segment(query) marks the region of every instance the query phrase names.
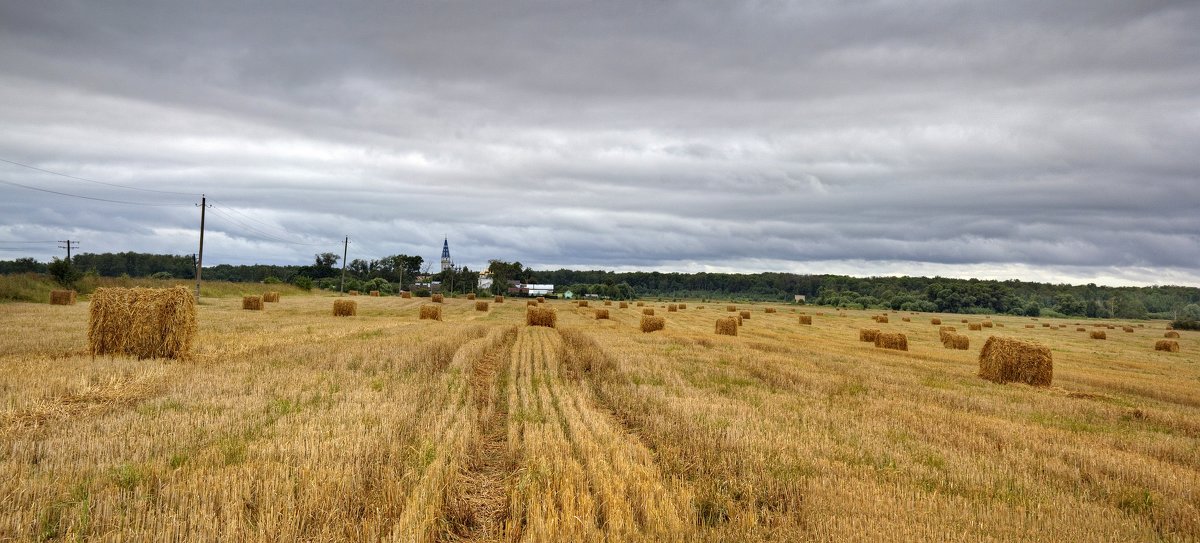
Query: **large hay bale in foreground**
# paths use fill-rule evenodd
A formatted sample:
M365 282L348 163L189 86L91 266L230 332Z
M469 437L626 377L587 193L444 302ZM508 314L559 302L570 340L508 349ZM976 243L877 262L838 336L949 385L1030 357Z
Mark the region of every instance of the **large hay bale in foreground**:
M431 302L434 303L444 303L444 295L439 293L437 294L432 294L431 297Z
M908 344L906 335L902 333L881 333L876 336L874 343L875 347L896 350L908 351Z
M715 325L715 333L719 335L724 335L737 336L738 323L735 317L723 317L717 319Z
M472 301L476 300L476 294L474 293L467 293L466 295L466 299L470 301Z
M1179 352L1180 348L1178 342L1173 340L1162 339L1157 341L1155 345L1155 350L1158 351L1175 352Z
M744 310L739 312L739 315L742 319L747 320L751 318L751 312L748 310Z
M931 318L930 323L933 325L941 325L942 322L940 318Z
M965 350L969 348L970 341L968 336L951 332L946 332L941 339L944 347L952 349Z
M859 340L865 342L874 342L879 335L881 330L875 329L860 329Z
M1167 338L1179 338L1180 336L1179 332L1173 331L1168 331L1164 333L1164 337Z
M52 305L75 305L77 300L77 293L73 290L52 290L50 294L49 303Z
M665 317L648 316L644 316L641 318L640 325L641 331L646 333L665 329Z
M655 310L652 308L644 308L642 311L643 315L652 316L655 314Z
M242 310L263 310L263 296L244 296L242 300Z
M489 307L488 302L484 301L475 301L475 310L484 312L488 311Z
M183 358L189 356L196 332L196 311L195 302L190 289L179 286L165 289L135 288L99 288L92 295L89 313L88 342L91 355L127 355L139 358Z
M981 331L982 329L982 324L980 323L969 323L968 326L968 330L971 331Z
M420 307L419 318L421 320L431 320L442 321L442 306L430 304L425 304Z
M812 325L812 316L802 315L797 318L799 318L799 324L804 325Z
M629 308L628 307L628 303L626 302L619 302L618 308L621 309Z
M280 293L276 291L268 291L263 294L263 303L278 303L280 298Z
M595 309L595 319L600 320L605 320L609 319L609 309Z
M411 299L413 294L409 291L402 291L400 294L402 299Z
M334 301L333 306L333 316L355 316L357 312L357 302L352 300L343 300L339 299Z
M979 359L979 377L999 383L1019 382L1035 386L1050 386L1053 375L1053 365L1051 351L1048 347L1036 343L1007 338L992 336L986 342L981 351Z
M667 308L668 312L677 312L678 308L679 307L675 304L669 304Z
M1106 331L1092 331L1089 335L1091 339L1102 340L1106 340Z
M536 306L532 307L527 307L526 316L526 326L542 326L552 328L556 328L557 317L556 310L551 307L541 307Z

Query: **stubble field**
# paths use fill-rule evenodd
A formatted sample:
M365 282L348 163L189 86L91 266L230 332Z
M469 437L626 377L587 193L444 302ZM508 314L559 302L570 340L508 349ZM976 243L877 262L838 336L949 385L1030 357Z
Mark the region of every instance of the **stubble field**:
M1200 334L1182 331L1177 354L1153 350L1165 324L1104 322L1107 340L1088 339L1097 321L992 317L996 327L971 332L958 315L891 313L885 325L870 321L874 313L753 304L736 337L714 335L715 319L728 316L725 303L696 304L670 313L664 303L645 302L666 320L666 330L643 334L637 326L643 308L548 302L558 312L558 328L524 327L525 300L510 298L478 312L474 301L447 298L441 322L417 319L421 299L358 297L358 316L334 318L329 296L286 296L263 311L242 311L239 298L206 298L199 308L199 337L190 361L143 360L87 355L87 305L7 304L0 311L0 540L394 541L663 541L862 540L1191 541L1200 537ZM976 377L978 350L991 334L1035 341L1052 347L1054 386L998 385ZM906 333L909 351L883 350L858 340L861 327ZM932 316L971 338L969 350L944 349ZM609 309L611 319L595 320L595 309Z

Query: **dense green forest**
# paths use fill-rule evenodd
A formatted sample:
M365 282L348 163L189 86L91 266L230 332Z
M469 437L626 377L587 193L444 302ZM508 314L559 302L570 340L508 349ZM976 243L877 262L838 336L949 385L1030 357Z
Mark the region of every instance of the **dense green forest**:
M570 290L577 296L590 294L619 299L639 297L732 299L791 302L796 294L805 295L808 303L849 308L883 308L895 310L1134 318L1200 318L1200 288L1176 286L1126 287L1054 284L1017 281L966 280L935 277L858 277L777 273L741 274L533 270L517 262L492 261L488 268L495 279L494 293L502 293L509 280L555 284L559 292ZM50 273L65 280L86 273L109 276L195 277L193 256L129 253L75 254L69 266L57 259L49 264L27 259L0 262L0 273ZM430 273L429 267L420 256L394 255L375 260L354 259L347 264L345 290L379 290L385 294L395 293L402 284L408 289L423 274L452 292L475 291L478 272L465 268L443 273ZM308 265L218 265L204 268L204 279L240 282L288 282L304 288L339 289L341 274L338 254L321 253Z

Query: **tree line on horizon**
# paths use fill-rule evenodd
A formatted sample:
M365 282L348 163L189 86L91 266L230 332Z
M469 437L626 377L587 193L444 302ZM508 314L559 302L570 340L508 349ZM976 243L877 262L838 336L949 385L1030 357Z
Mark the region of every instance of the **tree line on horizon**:
M617 272L598 270L534 270L517 262L491 260L488 267L495 284L487 293L503 294L509 281L556 285L560 292L570 289L577 297L591 294L614 299L646 297L792 302L795 295L805 295L807 303L854 309L887 309L904 311L1124 318L1159 318L1200 320L1200 288L1180 286L1124 287L932 277L858 277L767 272L754 274L651 272ZM48 273L64 282L87 272L94 275L193 279L196 265L192 255L163 255L126 252L74 255L69 264L58 258L47 264L28 258L0 262L0 274L25 273ZM422 257L400 254L377 259L355 259L346 264L346 290L378 290L389 295L404 287L411 288L419 276L440 282L450 292L477 292L478 272L466 268L434 273ZM310 265L218 265L204 268L204 279L237 282L288 282L304 288L338 289L341 276L340 255L321 252Z

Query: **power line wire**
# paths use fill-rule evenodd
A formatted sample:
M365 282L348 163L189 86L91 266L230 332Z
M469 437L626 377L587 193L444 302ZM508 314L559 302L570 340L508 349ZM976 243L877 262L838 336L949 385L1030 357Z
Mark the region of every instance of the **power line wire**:
M209 197L209 201L219 206L226 211L232 212L246 219L270 229L276 229L285 234L285 235L289 233L287 230L267 223L250 216L242 212L236 208L222 202L219 202Z
M18 162L0 158L0 162L4 162L10 164L27 168L46 173L76 180L125 189L157 193L194 196L198 196L200 193L190 193L174 191L168 191L142 188L93 180L53 171Z
M31 186L0 179L1 183L37 191L71 197L95 201L128 205L132 205L156 207L170 207L189 206L193 204L159 203L137 202L92 197L62 192Z
M282 243L295 245L310 246L328 246L333 243L310 243L290 240L264 232L253 227L214 207L212 212L232 223L240 226L245 229L258 235L260 239Z
M55 243L59 242L56 240L29 241L4 240L0 240L0 244L36 244Z

